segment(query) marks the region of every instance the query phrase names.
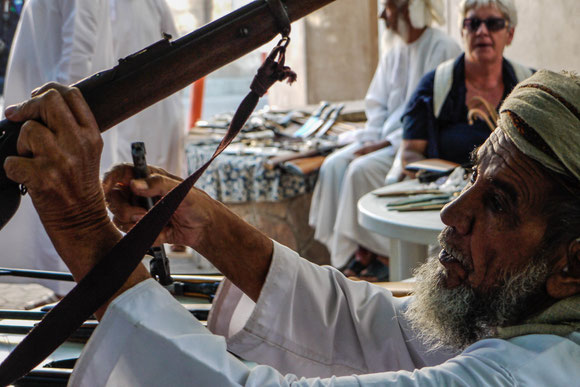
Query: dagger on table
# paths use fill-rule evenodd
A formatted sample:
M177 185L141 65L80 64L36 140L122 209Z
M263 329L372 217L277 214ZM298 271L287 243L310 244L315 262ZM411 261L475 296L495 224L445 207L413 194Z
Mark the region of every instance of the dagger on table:
M304 137L304 133L308 131L311 126L318 122L323 112L330 104L326 101L321 101L319 107L314 111L310 117L293 135L295 137Z
M299 137L304 138L308 137L312 135L328 120L335 108L336 107L332 106L331 107L325 110L316 122L315 122L310 126L306 132L302 133Z
M326 134L332 127L334 125L338 118L342 110L344 109L345 105L342 103L335 107L327 122L319 129L315 136L315 137L319 138Z

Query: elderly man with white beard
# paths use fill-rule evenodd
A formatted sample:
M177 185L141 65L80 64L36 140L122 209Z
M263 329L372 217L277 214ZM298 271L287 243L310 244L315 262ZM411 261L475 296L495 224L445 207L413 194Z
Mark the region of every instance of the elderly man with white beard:
M442 210L441 217L447 226L441 236L442 253L418 270L418 291L411 298L395 299L388 291L365 282L351 282L334 268L316 266L265 236L199 190L191 190L158 240L187 244L209 258L256 305L241 330L226 340L209 332L139 266L116 295L100 311L101 322L88 343L70 381L71 385L300 385L368 386L373 385L574 385L580 380L580 103L580 79L541 70L515 88L502 106L499 127L476 152L472 180L460 196ZM102 192L98 179L99 132L91 114L77 90L51 85L28 103L6 110L7 118L16 121L41 119L47 126L31 120L24 126L18 142L18 152L31 157L8 157L4 166L9 178L26 185L49 235L76 279L81 279L122 235L107 217L104 195L112 206L117 227L127 231L145 211L130 204L130 195L159 196L178 184L177 178L159 169L147 180L133 180L129 166L118 166L107 175ZM264 364L251 368L226 351L226 342L229 350L245 358ZM49 179L37 173L39 162L49 169ZM221 294L213 308L222 308ZM230 282L220 292L232 291Z
M402 127L401 118L406 104L424 75L445 61L457 57L461 52L459 45L442 31L431 26L433 21L441 25L445 23L443 0L383 0L379 17L385 22L386 33L393 37L394 44L381 58L365 97L365 112L367 119L364 129L356 132L356 141L334 152L325 159L321 167L313 193L309 214L309 223L315 230L314 238L326 245L331 255L330 259L333 266L342 269L344 274L376 281L384 281L388 276L388 268L373 257L377 255L384 257L389 256L389 239L358 227L356 220L356 203L364 194L382 186L391 167L402 140Z

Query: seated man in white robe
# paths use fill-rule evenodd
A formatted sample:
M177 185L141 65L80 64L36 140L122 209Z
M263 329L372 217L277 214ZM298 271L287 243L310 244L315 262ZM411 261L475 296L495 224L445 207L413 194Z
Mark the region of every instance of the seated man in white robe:
M349 266L344 272L348 275L359 275L361 270L369 264L371 253L387 257L389 253L387 238L360 228L356 220L356 203L364 194L383 185L402 139L401 117L405 103L414 91L421 77L441 63L458 55L461 51L459 45L441 30L430 27L433 18L440 24L444 24L443 3L439 0L389 0L384 2L380 18L384 20L388 32L396 36L395 43L380 60L365 99L365 111L368 119L365 128L356 134L356 141L332 154L322 164L314 191L309 216L309 223L315 230L315 238L326 245L331 254L331 264L338 268ZM366 273L376 280L386 280L386 267L382 277L376 272L383 268L377 260L378 266L374 273ZM357 251L357 259L352 255Z
M296 253L276 243L197 189L191 190L158 240L189 245L211 261L256 304L243 330L228 340L229 349L242 357L265 364L251 368L227 351L225 338L210 333L139 265L116 295L97 314L101 321L83 352L70 381L72 385L127 385L296 386L329 385L352 386L389 385L423 386L460 385L575 385L580 379L580 131L580 78L541 71L517 86L503 104L498 128L477 151L472 179L461 195L442 210L441 218L447 226L440 238L443 251L419 270L417 294L407 299L394 299L388 291L365 282L352 282L332 267L320 267L299 258ZM7 109L6 116L12 121L40 120L25 123L18 141L18 152L29 157L8 157L4 166L8 177L27 186L35 206L57 250L77 280L81 279L122 236L107 215L104 197L109 201L118 228L128 230L145 211L129 204L129 194L153 197L167 192L178 183L176 178L158 169L149 179L133 180L129 166L117 166L105 180L105 192L100 188L98 164L102 140L93 116L77 90L55 85L29 102Z

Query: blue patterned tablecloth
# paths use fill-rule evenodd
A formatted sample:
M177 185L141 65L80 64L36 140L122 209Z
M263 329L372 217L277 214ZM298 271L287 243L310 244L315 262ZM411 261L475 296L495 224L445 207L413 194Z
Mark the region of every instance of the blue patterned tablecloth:
M291 198L312 191L318 174L312 174L306 177L292 174L278 168L267 170L264 166L264 161L268 158L263 156L246 155L220 154L198 181L195 186L207 192L213 198L225 203L264 202L273 202ZM186 146L188 172L191 174L210 158L218 145L202 145L191 143Z

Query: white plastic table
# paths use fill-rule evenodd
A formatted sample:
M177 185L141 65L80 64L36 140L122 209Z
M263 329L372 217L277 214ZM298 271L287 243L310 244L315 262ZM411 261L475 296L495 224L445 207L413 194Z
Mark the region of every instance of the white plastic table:
M388 237L393 238L390 254L390 281L398 281L412 277L412 270L427 258L427 245L437 243L437 238L444 226L439 215L439 211L423 211L401 212L390 210L385 206L388 202L400 199L406 196L394 197L378 197L376 193L418 189L424 187L416 180L409 180L380 188L365 195L358 202L358 223L369 230Z

